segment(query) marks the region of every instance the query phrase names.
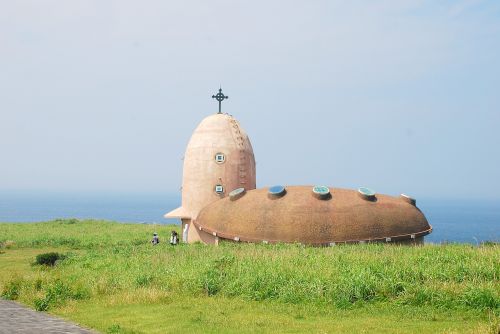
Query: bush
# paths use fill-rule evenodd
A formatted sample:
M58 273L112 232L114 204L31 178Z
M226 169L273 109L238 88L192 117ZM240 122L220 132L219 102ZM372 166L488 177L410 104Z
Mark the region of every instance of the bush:
M500 242L494 241L484 241L480 244L481 246L490 247L499 246L500 244Z
M34 300L34 305L36 310L39 311L47 311L49 307L49 300L46 298L38 298Z
M4 286L1 296L2 297L9 300L17 300L19 296L20 293L22 280L17 278L12 280Z
M46 311L53 306L63 305L67 300L79 300L87 298L91 295L88 290L82 287L73 288L59 279L58 279L45 287L45 297L35 299L34 302L35 309L39 311Z
M35 280L34 285L33 285L36 291L41 291L42 289L43 281L39 278Z
M65 256L56 252L51 252L47 253L43 253L36 256L36 261L35 259L36 264L41 265L54 266L58 260L62 260L66 257Z
M55 219L54 221L61 224L75 224L79 222L79 219L73 218L65 219L57 218L59 219Z

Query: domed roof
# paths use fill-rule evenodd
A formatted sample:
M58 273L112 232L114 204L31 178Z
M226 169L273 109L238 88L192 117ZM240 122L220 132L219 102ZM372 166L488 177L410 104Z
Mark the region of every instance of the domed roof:
M218 113L209 116L202 120L193 133L185 151L183 173L182 196L182 207L164 215L168 218L178 217L183 218L195 218L200 210L208 204L226 196L231 190L241 187L249 189L255 189L256 183L255 160L252 146L246 133L235 118L227 114Z
M214 114L207 117L202 120L193 133L188 145L188 149L191 149L200 147L204 148L207 146L227 147L242 146L242 148L251 148L251 146L246 133L242 128L237 120L232 115L220 113L222 114Z
M278 192L267 189L252 190L235 199L225 198L206 206L199 214L194 223L198 229L222 238L253 242L298 242L308 244L329 244L335 242L347 242L389 240L394 241L415 238L428 234L432 229L420 210L403 198L398 198L385 195L369 194L353 190L335 189L322 186L317 187L307 186L292 186Z

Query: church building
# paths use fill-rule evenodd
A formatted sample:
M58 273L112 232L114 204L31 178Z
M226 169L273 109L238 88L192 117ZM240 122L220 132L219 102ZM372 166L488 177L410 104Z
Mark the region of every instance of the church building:
M218 94L211 96L219 102L219 112L205 118L195 130L188 144L184 158L182 192L182 206L166 214L165 218L179 218L182 223L182 240L190 244L198 241L209 244L216 244L221 240L236 242L275 243L298 243L321 246L334 245L340 243L386 242L409 243L422 243L424 236L433 231L423 213L416 207L416 200L405 194L396 197L378 194L369 188L361 187L356 190L342 189L323 185L289 186L278 185L256 190L256 168L253 150L248 136L236 119L221 112L221 102L227 98L220 88Z

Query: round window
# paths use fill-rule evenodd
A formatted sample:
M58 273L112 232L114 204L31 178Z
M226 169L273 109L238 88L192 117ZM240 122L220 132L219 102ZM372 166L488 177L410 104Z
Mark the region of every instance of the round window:
M320 185L318 186L314 186L312 189L313 194L316 198L321 199L327 199L331 198L330 190L329 188L325 186Z
M217 153L215 156L215 161L220 164L224 163L225 161L225 155L222 153Z

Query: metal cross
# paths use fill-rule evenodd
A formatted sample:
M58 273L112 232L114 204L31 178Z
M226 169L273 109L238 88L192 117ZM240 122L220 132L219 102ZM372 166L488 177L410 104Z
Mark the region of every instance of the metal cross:
M212 96L212 98L215 98L219 103L219 115L221 112L221 103L224 99L228 99L228 96L226 96L222 93L222 89L220 88L218 93L217 94Z

